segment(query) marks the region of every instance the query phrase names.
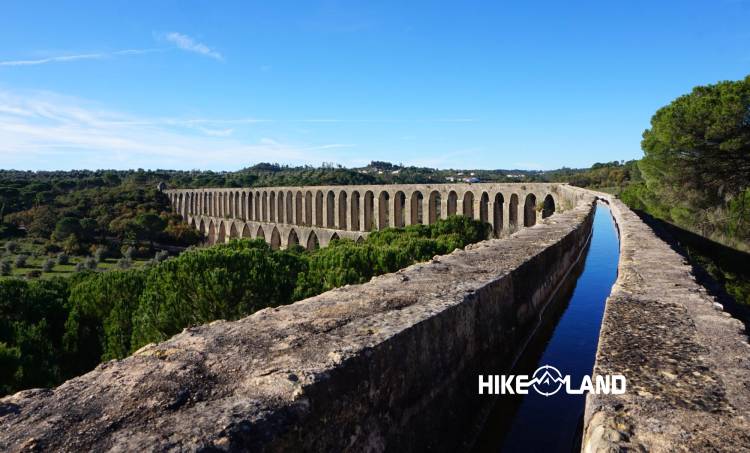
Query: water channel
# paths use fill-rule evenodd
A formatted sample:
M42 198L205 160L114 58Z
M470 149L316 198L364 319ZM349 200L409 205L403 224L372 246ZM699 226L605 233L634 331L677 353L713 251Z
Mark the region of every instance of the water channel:
M606 204L600 202L597 206L589 245L547 309L542 323L514 367L512 373L532 376L537 368L544 365L552 365L564 375L569 374L574 387L578 387L584 375L590 375L593 368L605 302L616 279L619 256L619 240L614 221ZM484 426L474 449L479 452L563 452L580 451L585 395L567 395L563 388L552 396L544 396L531 389L527 395L498 395L491 413Z

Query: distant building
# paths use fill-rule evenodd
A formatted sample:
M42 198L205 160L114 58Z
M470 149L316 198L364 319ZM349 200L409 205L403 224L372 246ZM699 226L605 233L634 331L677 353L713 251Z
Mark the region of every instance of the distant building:
M159 190L161 192L165 191L167 189L167 185L162 181L157 184L157 190Z
M480 179L475 177L471 177L467 178L464 178L463 181L469 183L476 183L480 182Z

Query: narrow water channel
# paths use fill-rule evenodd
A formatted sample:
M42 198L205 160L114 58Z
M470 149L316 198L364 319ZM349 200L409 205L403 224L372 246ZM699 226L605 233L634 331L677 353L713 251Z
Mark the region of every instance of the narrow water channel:
M525 374L531 376L538 367L549 364L564 374L569 374L574 387L578 387L584 375L590 375L593 367L605 302L616 279L619 256L619 238L608 206L601 202L597 205L590 244L548 308L545 319L514 368L513 374ZM563 388L554 395L544 396L531 389L526 396L497 395L494 407L474 449L480 452L563 452L580 451L585 395L567 395Z

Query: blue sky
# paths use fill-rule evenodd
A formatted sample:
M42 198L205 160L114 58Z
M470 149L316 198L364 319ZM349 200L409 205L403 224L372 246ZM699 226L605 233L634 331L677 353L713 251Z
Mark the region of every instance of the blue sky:
M329 1L317 2L105 1L53 2L9 0L0 5L0 168L35 169L110 168L157 168L235 170L261 161L318 165L325 161L354 167L376 159L442 168L514 168L543 169L588 166L595 162L641 157L640 138L655 110L696 85L745 77L750 71L750 1L507 2Z

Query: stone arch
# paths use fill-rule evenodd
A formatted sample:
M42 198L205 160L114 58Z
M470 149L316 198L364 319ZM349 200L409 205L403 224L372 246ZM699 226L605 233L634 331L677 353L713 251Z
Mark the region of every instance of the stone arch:
M356 242L357 244L361 244L364 243L364 237L360 235L360 236L357 237Z
M209 223L208 230L208 240L209 244L215 244L216 242L216 227L212 219Z
M208 194L204 192L201 197L202 199L201 214L206 215L208 214Z
M294 201L294 196L292 192L288 191L286 195L286 201L285 199L286 205L285 212L286 220L285 218L287 224L294 224L294 207L293 209Z
M295 198L295 221L296 225L302 225L303 219L303 196L301 191L298 191Z
M285 205L284 200L284 193L283 191L279 191L277 195L277 222L280 223L284 223L285 215L284 209Z
M251 238L252 236L252 234L250 228L248 224L244 224L241 236L243 238Z
M308 191L305 195L305 210L304 225L308 226L312 226L313 218L312 210L313 206L313 196L312 192Z
M378 223L377 228L380 230L387 228L389 225L390 216L389 207L390 196L387 191L381 191L381 192L378 198L379 205L378 214Z
M287 248L300 245L299 244L299 238L295 230L291 228L291 230L288 237L287 244Z
M274 227L271 234L271 239L270 243L271 247L272 250L276 250L280 249L281 243L281 237L279 232L277 228L275 227Z
M221 244L225 243L226 241L226 225L223 221L219 223L219 225L217 229L217 242Z
M415 191L411 194L410 201L410 216L409 223L413 225L414 224L423 224L424 222L423 204L424 198L421 191Z
M518 227L518 194L512 194L510 198L509 207L509 228L514 232Z
M503 227L503 220L504 198L501 193L497 193L493 201L493 232L495 237L500 237Z
M405 226L405 217L406 197L403 191L398 191L394 194L393 207L393 226L399 228Z
M322 191L318 190L315 194L315 205L314 212L315 216L314 223L315 221L315 226L322 227L324 226L323 214L324 196Z
M333 241L337 241L341 239L337 233L333 233L333 234L330 239L329 244Z
M276 191L272 190L268 195L268 222L276 222Z
M244 192L245 191L241 192L241 213L240 218L245 221L248 220L247 217L246 193Z
M233 217L235 216L234 209L234 198L235 200L234 192L229 192L227 195L228 203L228 207L227 214L228 212L228 217Z
M262 204L261 199L261 193L258 191L256 191L255 196L255 221L262 221L261 212L261 208Z
M197 227L196 225L196 221L194 217L192 218L190 218L189 225L191 228L196 229Z
M236 218L241 218L241 214L240 193L241 192L237 191L234 196L234 212L233 217Z
M206 236L206 225L204 219L201 219L199 223L199 231L200 233L202 238Z
M472 191L468 191L464 194L463 201L463 216L473 219L474 217L474 195Z
M489 195L485 192L483 192L480 198L479 209L479 220L484 223L489 223Z
M371 231L374 226L374 193L371 191L367 191L364 196L364 224L361 229L365 231Z
M326 195L325 224L326 228L335 228L335 218L336 214L335 209L335 195L333 191L329 190Z
M428 224L434 224L441 216L441 195L439 191L435 190L430 193L428 203Z
M524 227L530 227L536 225L536 197L533 193L528 193L525 199L524 208Z
M253 202L253 193L248 191L247 196L247 220L255 220L255 205Z
M343 190L339 193L338 200L338 228L342 230L347 230L348 226L346 212L347 214L347 193Z
M458 214L457 213L457 199L458 199L457 195L455 191L450 191L448 195L447 206L447 215L449 216Z
M256 233L256 239L261 239L266 240L265 233L262 227L263 226L259 226Z
M360 193L357 191L353 191L351 195L350 208L350 221L351 225L349 225L352 231L358 231L361 229L360 220Z
M310 251L317 249L320 247L319 241L315 232L311 231L308 237L306 248Z
M268 216L269 212L268 205L268 193L265 191L263 191L262 196L262 205L261 220L264 222L268 222Z
M551 194L547 194L544 199L543 202L542 214L542 218L546 218L554 214L556 209L555 203L554 199Z
M239 234L237 230L236 224L233 222L232 221L230 228L230 233L229 235L230 239L234 239L239 237Z

